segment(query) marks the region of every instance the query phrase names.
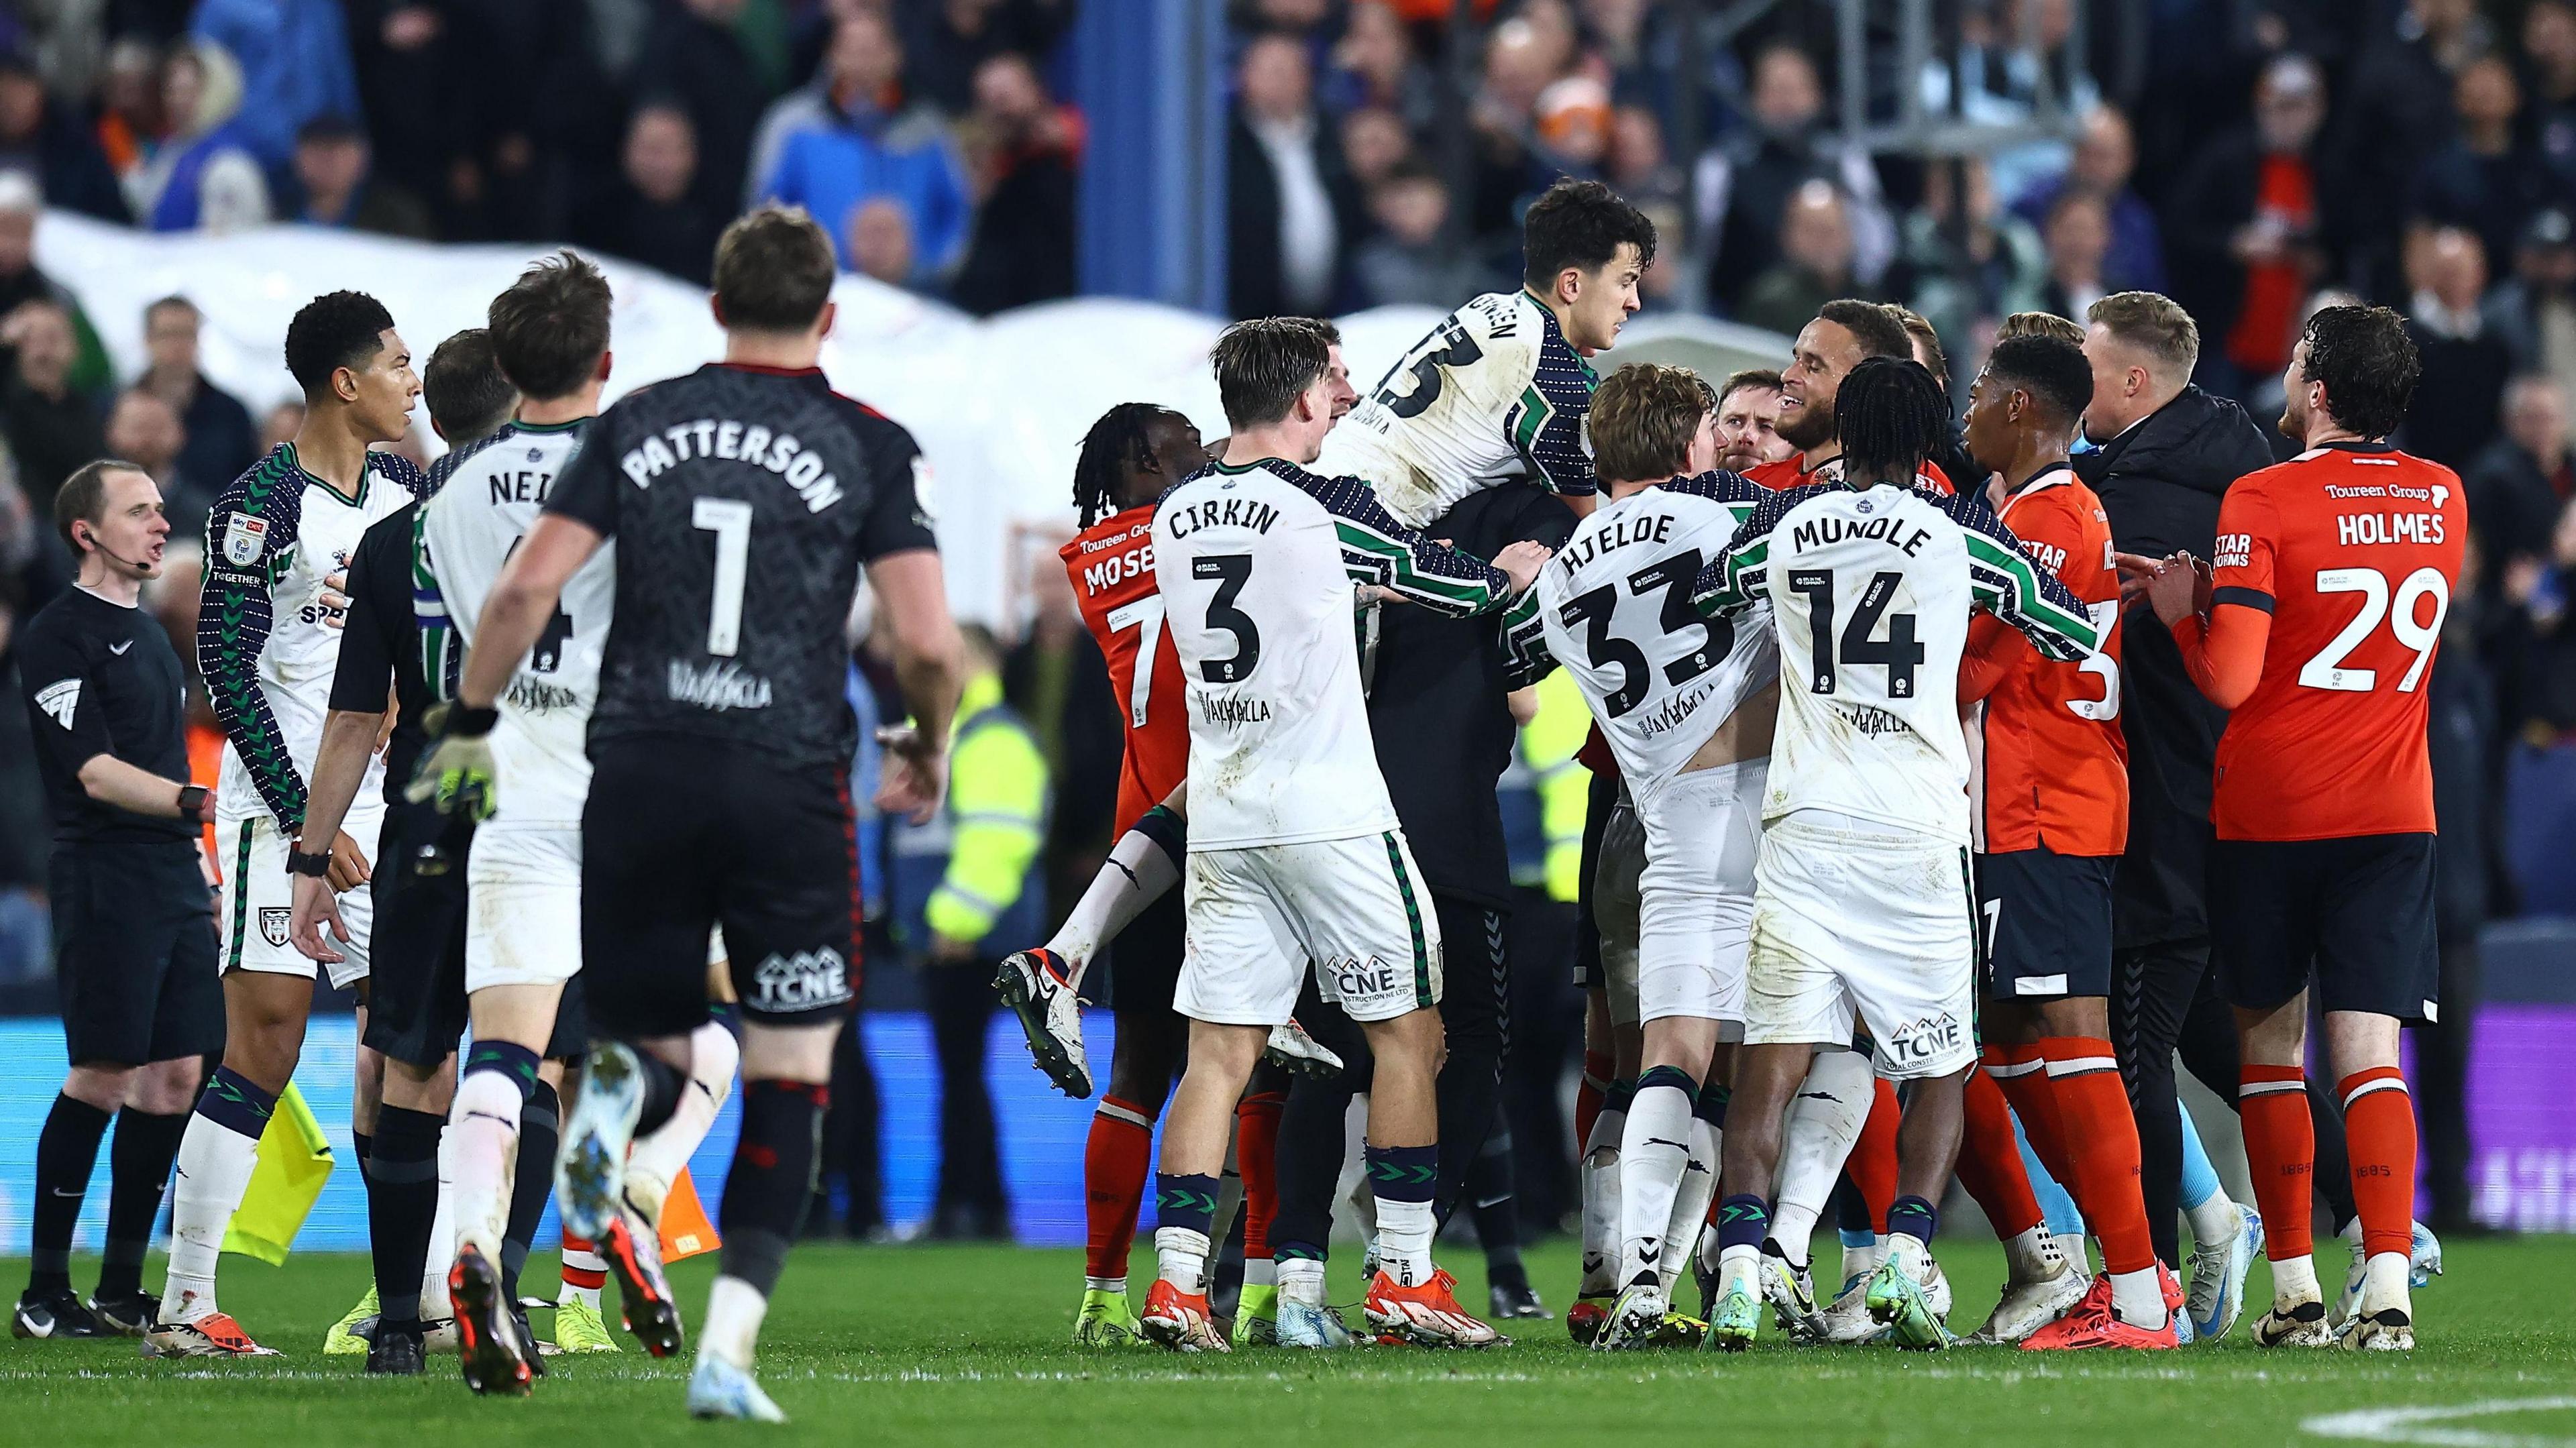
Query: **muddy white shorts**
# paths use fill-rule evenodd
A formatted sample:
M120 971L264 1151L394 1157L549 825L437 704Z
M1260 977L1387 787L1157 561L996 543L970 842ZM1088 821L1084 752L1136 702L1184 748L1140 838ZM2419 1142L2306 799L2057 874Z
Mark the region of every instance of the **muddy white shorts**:
M1173 1003L1179 1014L1215 1024L1282 1025L1292 1014L1310 962L1322 996L1359 1021L1380 1021L1437 1005L1441 987L1441 944L1436 914L1400 830L1366 836L1306 843L1192 851L1185 884L1186 949Z
M268 814L217 818L216 840L223 880L218 924L221 967L313 978L321 967L295 949L288 934L292 910L292 878L287 871L288 840ZM351 938L331 943L345 960L327 968L331 985L345 990L369 975L373 892L367 884L337 894L338 909ZM368 855L371 868L386 868L376 856L386 812L380 796L364 795L350 806L342 828Z

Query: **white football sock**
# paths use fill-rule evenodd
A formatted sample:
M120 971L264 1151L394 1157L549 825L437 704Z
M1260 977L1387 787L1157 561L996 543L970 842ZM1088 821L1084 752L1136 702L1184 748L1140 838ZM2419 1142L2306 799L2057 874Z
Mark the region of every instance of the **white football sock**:
M1740 1290L1758 1299L1761 1295L1759 1271L1760 1252L1758 1248L1741 1244L1722 1249L1718 1262L1719 1294Z
M1666 1228L1662 1267L1663 1285L1668 1293L1674 1290L1689 1257L1705 1235L1713 1240L1714 1234L1706 1232L1707 1217L1716 1186L1723 1135L1706 1120L1694 1115L1692 1122L1692 1146Z
M1920 1284L1928 1277L1931 1263L1928 1244L1919 1238L1907 1233L1890 1233L1885 1239L1885 1262L1892 1263Z
M1625 1121L1620 1156L1621 1229L1619 1263L1612 1290L1625 1290L1644 1274L1659 1278L1667 1265L1663 1259L1664 1240L1690 1152L1693 1092L1661 1083L1641 1086L1632 1098Z
M2294 1258L2272 1259L2270 1263L2276 1303L2321 1300L2321 1295L2314 1269L2312 1256L2302 1255Z
M1086 1291L1104 1292L1125 1295L1128 1290L1128 1281L1126 1277L1106 1278L1085 1276Z
M1861 1132L1875 1098L1873 1073L1868 1056L1854 1051L1830 1049L1819 1051L1785 1112L1781 1155L1768 1234L1794 1264L1810 1261L1812 1228L1825 1208L1851 1150Z
M2024 1231L2004 1241L2008 1262L2009 1282L2016 1284L2045 1281L2055 1276L2064 1260L2042 1224Z
M691 1063L687 1081L668 1121L633 1143L627 1167L625 1192L639 1210L658 1225L664 1200L671 1185L705 1137L733 1086L740 1055L738 1041L720 1022L708 1021L696 1028L691 1037Z
M1627 1110L1606 1107L1597 1114L1579 1171L1582 1217L1582 1273L1579 1294L1585 1296L1607 1295L1614 1290L1613 1278L1617 1267L1622 1214L1620 1157Z
M469 1073L457 1088L441 1143L454 1145L453 1213L459 1251L471 1244L498 1270L508 1208L523 1097L517 1083L504 1071L479 1070Z
M2221 1189L2201 1203L2185 1208L2185 1215L2196 1247L2212 1247L2230 1240L2241 1228L2234 1201Z
M1275 1286L1278 1281L1276 1263L1272 1258L1246 1258L1243 1267L1243 1286Z
M747 1372L753 1365L756 1340L766 1312L767 1298L749 1283L731 1276L719 1275L712 1284L707 1314L700 1332L699 1356L713 1356Z
M2114 1310L2122 1322L2151 1331L2159 1330L2167 1324L2168 1312L2156 1266L2151 1266L2136 1271L2110 1274Z
M449 1269L454 1259L456 1235L455 1196L458 1135L442 1127L437 1154L439 1189L425 1265L419 1317L425 1324L453 1318L453 1306L448 1286Z
M2093 1275L2087 1238L2081 1233L2052 1234L2051 1239L2056 1251L2081 1275L2088 1278Z
M1281 1304L1295 1303L1319 1308L1325 1305L1327 1264L1323 1261L1309 1258L1292 1258L1275 1262Z
M1842 1245L1840 1271L1844 1281L1873 1272L1884 1259L1887 1245L1885 1239L1874 1239L1870 1244L1858 1246Z
M1108 859L1045 947L1065 960L1072 982L1077 986L1093 957L1133 919L1180 881L1178 868L1163 846L1141 831L1129 830L1116 841Z
M1428 1200L1407 1201L1393 1200L1381 1196L1377 1198L1378 1229L1376 1249L1380 1271L1402 1286L1419 1286L1430 1281L1435 1272L1432 1245L1436 1227L1434 1204Z
M1199 1294L1206 1292L1206 1270L1210 1248L1209 1234L1178 1227L1161 1227L1154 1233L1160 1278L1184 1293Z
M257 1142L201 1114L190 1115L176 1160L172 1228L161 1321L172 1323L196 1320L218 1311L215 1287L216 1267L226 1229L247 1188L256 1163Z

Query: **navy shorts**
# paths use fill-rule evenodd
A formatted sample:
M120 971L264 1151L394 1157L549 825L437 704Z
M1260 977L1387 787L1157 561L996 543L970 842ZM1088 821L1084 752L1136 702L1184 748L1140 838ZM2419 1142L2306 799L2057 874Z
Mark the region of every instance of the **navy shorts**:
M442 815L432 803L405 802L388 807L371 884L374 908L365 1045L393 1059L423 1069L435 1069L455 1051L470 1021L465 981L465 949L468 912L467 863L474 831L470 819ZM577 973L564 985L546 1057L573 1061L586 1052L588 1032L583 1006L582 977Z
M2112 970L2112 891L2119 856L2071 856L2058 854L2041 845L2027 850L1979 854L1973 860L1982 935L1983 987L1986 998L2003 1000L2109 996Z
M2436 915L2435 834L2404 833L2299 841L2214 841L2209 858L2208 894L2213 958L2221 995L2236 1007L2263 1011L2284 1004L2314 983L2321 1009L2387 1015L2403 1021L2431 1021L2437 1018L2439 961Z

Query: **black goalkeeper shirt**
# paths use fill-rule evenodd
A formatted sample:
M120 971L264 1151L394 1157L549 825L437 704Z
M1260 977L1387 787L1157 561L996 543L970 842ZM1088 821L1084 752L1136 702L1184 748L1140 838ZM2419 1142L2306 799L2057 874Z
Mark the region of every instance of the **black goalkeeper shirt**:
M1509 710L1498 613L1459 619L1407 604L1382 606L1368 707L1378 763L1417 864L1431 891L1495 910L1511 909L1510 873L1497 796L1498 781L1511 759L1517 730ZM1532 486L1508 484L1474 492L1422 531L1488 561L1513 541L1532 540L1561 548L1577 522L1564 503Z
M547 511L576 519L617 542L615 603L588 743L646 734L678 734L759 751L784 766L847 765L855 746L856 723L843 694L848 655L843 633L863 564L893 553L937 546L915 487L921 454L904 428L830 388L819 368L796 371L718 363L630 394L592 423L547 501Z

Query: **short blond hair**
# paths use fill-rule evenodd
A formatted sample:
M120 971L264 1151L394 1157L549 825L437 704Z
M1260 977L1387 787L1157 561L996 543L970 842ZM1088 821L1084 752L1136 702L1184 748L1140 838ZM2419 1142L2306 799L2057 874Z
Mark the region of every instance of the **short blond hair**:
M2033 336L2050 338L2067 342L2080 347L2085 334L2084 328L2075 322L2052 313L2032 311L2011 314L2001 321L1997 333L1997 342L2018 337Z
M2199 328L2189 312L2167 296L2147 291L2125 291L2100 298L2088 309L2088 322L2105 327L2113 337L2147 354L2171 378L2188 378L2196 366L2200 345Z
M1685 367L1640 362L1615 371L1598 385L1587 417L1597 474L1601 479L1627 482L1664 480L1679 473L1687 466L1689 449L1706 416L1716 408L1719 396L1697 372Z

